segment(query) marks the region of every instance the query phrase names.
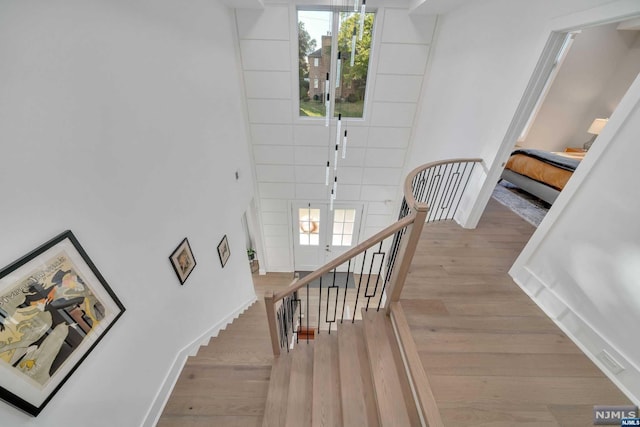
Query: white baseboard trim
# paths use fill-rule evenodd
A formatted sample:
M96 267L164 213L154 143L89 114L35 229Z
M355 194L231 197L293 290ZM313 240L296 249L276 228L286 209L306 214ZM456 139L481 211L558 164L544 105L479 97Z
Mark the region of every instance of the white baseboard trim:
M516 271L510 272L514 280L522 289L580 349L634 404L640 406L640 369L630 360L618 351L616 347L603 336L590 324L571 308L553 289L554 283L546 283L528 267L524 266ZM625 369L617 373L610 362L611 358ZM603 351L607 353L610 357L603 357ZM629 339L635 339L631 335Z
M195 356L202 345L208 344L209 340L215 336L257 300L255 296L242 304L223 319L182 349L177 355L150 407L146 415L142 424L143 427L152 427L156 425L184 366L189 356Z

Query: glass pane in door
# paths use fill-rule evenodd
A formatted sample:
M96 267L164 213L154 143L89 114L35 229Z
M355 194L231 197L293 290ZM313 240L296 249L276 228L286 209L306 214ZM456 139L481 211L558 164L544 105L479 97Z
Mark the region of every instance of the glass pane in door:
M351 246L353 238L354 226L356 213L355 209L334 209L334 217L332 241L332 246Z
M315 246L319 245L320 219L320 209L310 208L299 208L298 216L299 218L299 237L300 245L305 246Z

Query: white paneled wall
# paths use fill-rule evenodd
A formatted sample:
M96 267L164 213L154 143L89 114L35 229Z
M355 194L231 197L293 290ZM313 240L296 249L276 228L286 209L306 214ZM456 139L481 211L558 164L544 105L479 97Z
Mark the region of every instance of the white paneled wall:
M330 190L324 185L326 162L335 142L335 119L330 127L325 127L324 119L298 118L296 7L286 2L266 4L264 10L236 10L236 16L249 122L258 190L267 271L291 271L293 267L291 202L327 203ZM347 122L349 139L346 159L339 161L338 181L338 201L364 205L367 213L363 219L361 240L391 224L396 219L407 154L436 20L431 16L409 17L408 9L380 7L377 13L364 118Z

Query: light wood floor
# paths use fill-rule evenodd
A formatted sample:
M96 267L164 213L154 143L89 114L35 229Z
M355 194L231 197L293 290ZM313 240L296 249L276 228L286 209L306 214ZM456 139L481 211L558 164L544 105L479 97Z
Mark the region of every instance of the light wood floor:
M605 376L517 286L506 273L534 231L532 226L492 199L477 229L465 230L452 223L429 224L425 227L402 298L402 304L422 361L431 383L445 425L502 426L525 425L536 426L588 426L593 424L593 405L631 404Z
M446 425L501 426L592 426L592 405L597 404L630 404L612 384L512 281L507 271L535 229L492 199L477 230L465 230L452 223L429 224L425 227L401 302ZM262 299L265 292L285 289L293 279L293 273L271 273L265 276L253 275L258 302L187 363L169 400L158 425L162 427L229 426L260 426L264 412L272 359Z

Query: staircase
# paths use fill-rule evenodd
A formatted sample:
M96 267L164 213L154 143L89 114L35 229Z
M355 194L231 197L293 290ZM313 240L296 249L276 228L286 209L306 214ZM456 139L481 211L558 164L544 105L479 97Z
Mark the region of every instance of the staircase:
M398 221L360 243L303 278L297 277L286 289L279 292L267 292L264 301L274 357L263 426L426 426L437 427L443 424L400 304L400 297L424 224L454 219L475 165L482 159L453 159L423 165L410 172L405 181L404 194ZM353 274L356 290L336 283L337 271ZM364 309L361 321L352 324L344 309L348 306ZM303 325L307 338L310 325L315 331L315 339L300 340ZM294 338L300 343L290 352L289 345ZM319 280L317 289L310 284Z
M363 321L339 323L337 332L317 334L314 340L300 341L291 352L283 354L274 360L262 427L296 426L420 426L421 422L403 364L390 319L383 310L363 312Z

